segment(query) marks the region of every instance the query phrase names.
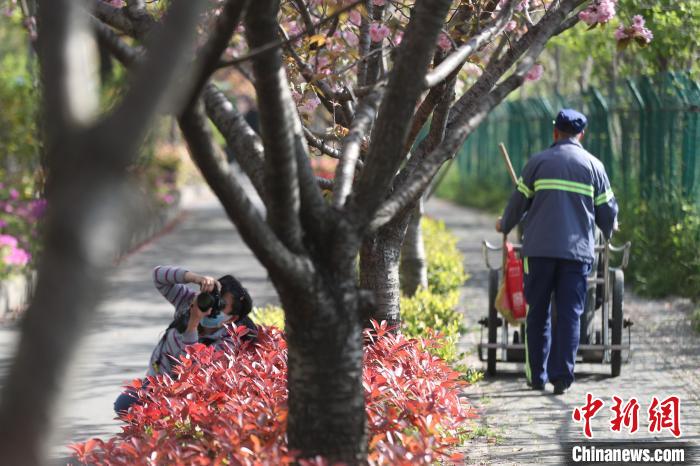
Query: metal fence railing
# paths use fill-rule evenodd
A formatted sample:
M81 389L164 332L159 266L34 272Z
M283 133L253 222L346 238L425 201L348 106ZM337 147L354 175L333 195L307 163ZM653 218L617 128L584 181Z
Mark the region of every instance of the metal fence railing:
M529 157L549 146L552 140L552 123L558 109L565 107L577 108L587 115L589 122L583 146L604 162L617 197L629 199L652 199L669 192L680 193L688 201L700 206L700 85L683 73L668 73L652 78L628 79L603 96L599 89L591 88L581 95L540 97L505 102L498 106L467 140L456 157L460 178L466 182L470 179L488 180L510 189L510 182L497 148L499 142L505 142L515 169L519 173Z

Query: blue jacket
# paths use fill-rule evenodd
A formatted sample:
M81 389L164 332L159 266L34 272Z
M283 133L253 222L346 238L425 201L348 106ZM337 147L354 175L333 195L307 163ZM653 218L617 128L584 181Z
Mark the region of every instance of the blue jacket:
M523 242L522 257L546 257L567 259L591 263L594 257L594 225L598 226L606 238L610 238L618 211L618 207L603 164L583 148L576 138L559 140L546 150L532 157L524 168L522 174L503 214L501 224L503 232L507 233L519 223L523 222Z

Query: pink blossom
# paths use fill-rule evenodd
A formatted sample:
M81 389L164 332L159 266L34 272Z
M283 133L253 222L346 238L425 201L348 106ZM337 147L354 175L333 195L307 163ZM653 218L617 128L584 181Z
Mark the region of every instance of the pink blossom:
M167 195L163 196L163 201L167 204L171 204L174 202L175 198L172 194L165 194Z
M7 222L1 219L0 220L0 228L2 228L6 226L7 226Z
M527 73L525 77L525 80L530 81L537 81L542 78L543 72L544 70L542 65L538 63L532 66L532 67Z
M463 69L467 75L473 77L477 77L481 76L482 72L482 70L478 65L469 62L464 65Z
M17 246L18 242L16 238L10 235L6 235L2 234L4 235L0 235L0 247L4 246L8 246L13 249Z
M301 31L296 21L290 21L286 26L287 31L289 36L293 36L298 35Z
M529 0L520 0L518 4L515 9L517 11L521 11L529 8Z
M444 33L441 33L438 39L438 46L444 51L448 51L451 49L452 45L450 38Z
M385 0L372 0L373 5L378 6L384 6L385 4Z
M116 7L120 8L124 6L124 1L122 0L109 0L108 3L115 7Z
M373 23L370 27L370 36L372 42L380 42L390 34L389 28L385 25L377 23Z
M31 255L23 249L19 248L12 248L9 253L9 254L5 256L4 260L7 265L23 266L27 264L31 258Z
M580 17L578 18L589 26L595 24L597 21L597 16L594 11L591 11L587 9L582 11L581 11L578 16Z
M42 217L45 212L47 205L47 201L44 199L40 199L32 202L31 207L31 216L36 219Z
M349 21L358 27L361 23L362 17L359 11L358 11L354 9L350 11L349 16Z
M624 25L620 25L615 32L615 38L618 42L633 39L643 46L651 42L654 36L651 30L650 30L644 26L645 22L643 17L637 14L633 19L633 24L629 27L625 27Z
M396 32L393 38L393 41L396 46L400 45L401 41L402 42L404 32L400 30Z
M358 45L359 43L359 39L357 35L352 31L347 30L342 33L343 37L349 46L353 47Z
M616 13L615 8L615 1L611 0L601 0L598 5L597 9L598 23L605 23L614 17Z
M19 193L16 189L12 188L9 192L10 196L10 199L15 200L19 198Z
M629 38L628 37L626 33L626 28L622 25L620 25L616 30L614 34L615 39L618 41L625 39Z
M615 16L617 0L596 0L585 9L579 13L579 19L590 26L600 23L601 24L607 23L609 21Z
M517 26L517 22L513 20L510 20L506 25L504 29L506 31L513 31Z
M320 103L319 99L315 95L306 99L301 105L300 110L302 113L309 114L313 113L314 111Z
M651 30L648 29L644 27L643 26L639 32L638 31L637 37L645 41L647 44L650 43L654 36Z

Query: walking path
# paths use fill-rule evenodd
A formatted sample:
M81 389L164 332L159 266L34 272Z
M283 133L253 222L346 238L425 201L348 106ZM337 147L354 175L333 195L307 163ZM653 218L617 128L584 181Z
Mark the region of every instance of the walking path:
M203 197L187 204L182 218L171 230L123 259L108 281L108 291L102 304L96 309L67 377L67 388L58 404L57 433L51 441L56 464L64 464L69 455L65 445L92 437L108 437L120 431L120 423L113 419L112 404L124 382L143 376L153 346L172 316L172 308L153 288L150 275L152 268L160 264L181 264L193 270L217 276L232 272L248 287L258 306L278 301L265 271L245 245L215 199L206 191ZM626 400L633 395L640 400L640 431L632 437L637 440L656 438L646 433L646 407L652 394L662 398L674 393L681 396L683 440L698 442L700 429L698 357L700 353L700 337L689 331L687 309L679 302L642 301L628 295L626 299L626 315L634 319L633 354L617 379L608 378L609 366L582 365L579 377L571 392L561 398L527 390L521 365L505 364L499 366L499 376L484 381L469 389L467 396L481 412L479 432L483 434L475 439L468 449L469 463L518 464L541 463L563 463L559 442L582 440L581 426L571 421L573 407L583 404L586 391L606 401L605 413L592 420L596 439L612 438L607 426L610 398L614 393ZM434 199L427 204L428 215L443 219L459 238L459 247L464 254L467 268L472 277L463 288L462 306L470 332L461 342L471 365L486 369L476 357L475 349L479 336L478 320L485 316L487 307L486 270L481 257L481 238L499 241L499 235L494 232L492 216ZM0 327L0 378L6 373L16 339L16 327Z
M481 412L478 431L482 435L468 448L469 464L563 464L567 460L562 442L583 442L583 425L572 420L572 410L585 404L587 392L606 403L591 423L594 441L614 440L642 442L674 439L667 431L652 434L648 432L648 408L652 397L656 396L660 401L673 394L681 398L681 441L700 444L700 335L691 330L689 320L690 304L682 300L653 301L638 299L627 290L624 306L625 317L633 319L632 336L632 352L619 377L610 378L610 365L582 364L576 366L577 380L569 392L557 398L551 394L552 387L548 384L546 393L528 390L522 364L506 363L497 365L497 376L486 379L468 390L467 397ZM426 208L429 215L442 219L459 239L458 247L465 256L465 265L472 278L463 287L461 304L469 331L461 341L462 350L468 352L467 360L470 365L485 371L487 365L479 360L475 349L480 337L479 320L486 316L488 307L487 281L488 273L481 254L482 238L498 244L502 238L494 230L495 216L459 206L433 198ZM639 430L633 434L612 433L610 429L612 399L613 395L623 398L623 404L635 396L639 403Z

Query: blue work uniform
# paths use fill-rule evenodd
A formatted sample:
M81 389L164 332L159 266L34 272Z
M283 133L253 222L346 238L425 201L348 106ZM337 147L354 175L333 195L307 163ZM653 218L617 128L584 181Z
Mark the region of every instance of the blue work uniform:
M574 381L574 365L579 342L580 317L584 310L586 295L586 280L593 262L595 245L594 228L596 224L606 238L610 238L618 210L617 204L603 164L583 148L577 138L558 140L546 150L532 157L526 165L501 219L502 232L507 233L519 223L523 225L522 252L525 276L524 284L528 310L526 321L526 376L532 385L561 382L567 387ZM550 301L553 292L557 309L556 329L551 328Z

